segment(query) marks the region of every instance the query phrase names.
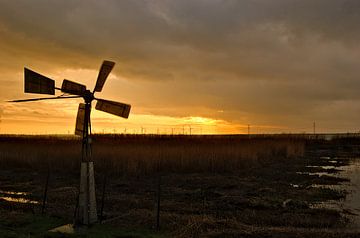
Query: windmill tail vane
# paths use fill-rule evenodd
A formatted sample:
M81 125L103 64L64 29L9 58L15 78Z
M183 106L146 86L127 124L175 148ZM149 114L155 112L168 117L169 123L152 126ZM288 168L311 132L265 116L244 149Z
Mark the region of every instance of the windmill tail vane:
M55 95L56 90L61 91L63 94L59 96L12 100L8 102L25 102L45 100L65 99L74 98L84 98L84 103L79 103L75 128L75 135L82 136L82 152L80 178L80 188L76 214L76 223L88 225L97 221L97 219L93 165L91 158L91 118L90 118L92 103L95 99L97 101L95 109L101 111L124 118L128 118L131 109L131 105L119 102L102 99L95 97L95 92L101 92L108 76L112 70L115 64L114 62L105 60L102 64L96 82L95 88L91 92L85 85L65 79L64 78L61 88L55 87L55 80L42 75L25 67L24 70L24 93L30 93L50 95Z

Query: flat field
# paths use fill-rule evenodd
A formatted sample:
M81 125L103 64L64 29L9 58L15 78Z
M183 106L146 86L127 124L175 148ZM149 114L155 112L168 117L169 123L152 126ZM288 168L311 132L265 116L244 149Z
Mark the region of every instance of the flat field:
M320 172L336 173L337 169L329 170L325 167L330 165L340 166L348 163L353 151L332 150L339 142L327 142L321 139L312 140L299 136L195 136L135 135L95 135L92 142L93 158L95 165L95 172L98 212L103 223L68 237L294 237L359 237L357 230L349 228L350 219L338 210L313 206L332 200L340 200L347 196L348 192L315 185L334 185L348 181L345 177L319 176ZM50 233L46 231L60 225L73 222L79 179L79 166L81 155L81 140L75 137L63 136L0 136L0 236L9 237L64 237L64 235ZM160 231L156 230L157 196L160 183ZM49 179L45 211L42 213L43 196L48 175ZM335 156L335 160L330 161L323 156Z

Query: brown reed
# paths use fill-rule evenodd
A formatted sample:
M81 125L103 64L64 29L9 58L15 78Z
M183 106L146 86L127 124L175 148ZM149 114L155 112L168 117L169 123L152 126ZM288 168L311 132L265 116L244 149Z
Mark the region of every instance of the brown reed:
M98 171L106 172L116 175L147 175L159 172L164 173L174 172L179 173L214 173L233 172L271 162L303 156L305 143L304 139L293 137L283 137L259 136L250 138L246 136L204 136L164 135L94 135L92 145L94 162ZM0 136L0 167L5 168L30 168L34 170L46 169L49 165L53 170L63 170L69 172L76 172L80 162L81 154L81 139L74 136Z

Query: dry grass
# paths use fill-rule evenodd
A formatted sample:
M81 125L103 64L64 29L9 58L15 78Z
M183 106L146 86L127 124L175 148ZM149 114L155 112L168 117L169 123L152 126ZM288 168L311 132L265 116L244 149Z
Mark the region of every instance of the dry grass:
M290 137L260 137L250 138L238 136L190 136L136 135L94 135L93 142L93 159L96 164L98 171L105 170L113 174L132 175L148 175L158 171L165 172L189 173L196 172L210 172L214 173L229 172L243 168L247 168L268 162L295 158L304 154L304 140ZM28 167L36 169L46 169L48 164L55 169L65 169L69 171L77 171L81 156L81 142L79 138L70 136L0 136L0 166L12 168L17 167Z

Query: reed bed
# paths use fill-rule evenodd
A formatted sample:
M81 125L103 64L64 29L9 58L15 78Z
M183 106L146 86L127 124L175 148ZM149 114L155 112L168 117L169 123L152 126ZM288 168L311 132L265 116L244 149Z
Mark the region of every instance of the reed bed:
M92 144L93 158L97 171L117 175L150 175L156 173L216 173L233 172L264 164L301 157L304 153L305 140L300 138L281 136L260 136L256 137L238 136L199 136L169 135L94 135ZM50 169L77 173L81 157L81 140L74 136L0 136L0 167L5 168L31 168L36 170Z

